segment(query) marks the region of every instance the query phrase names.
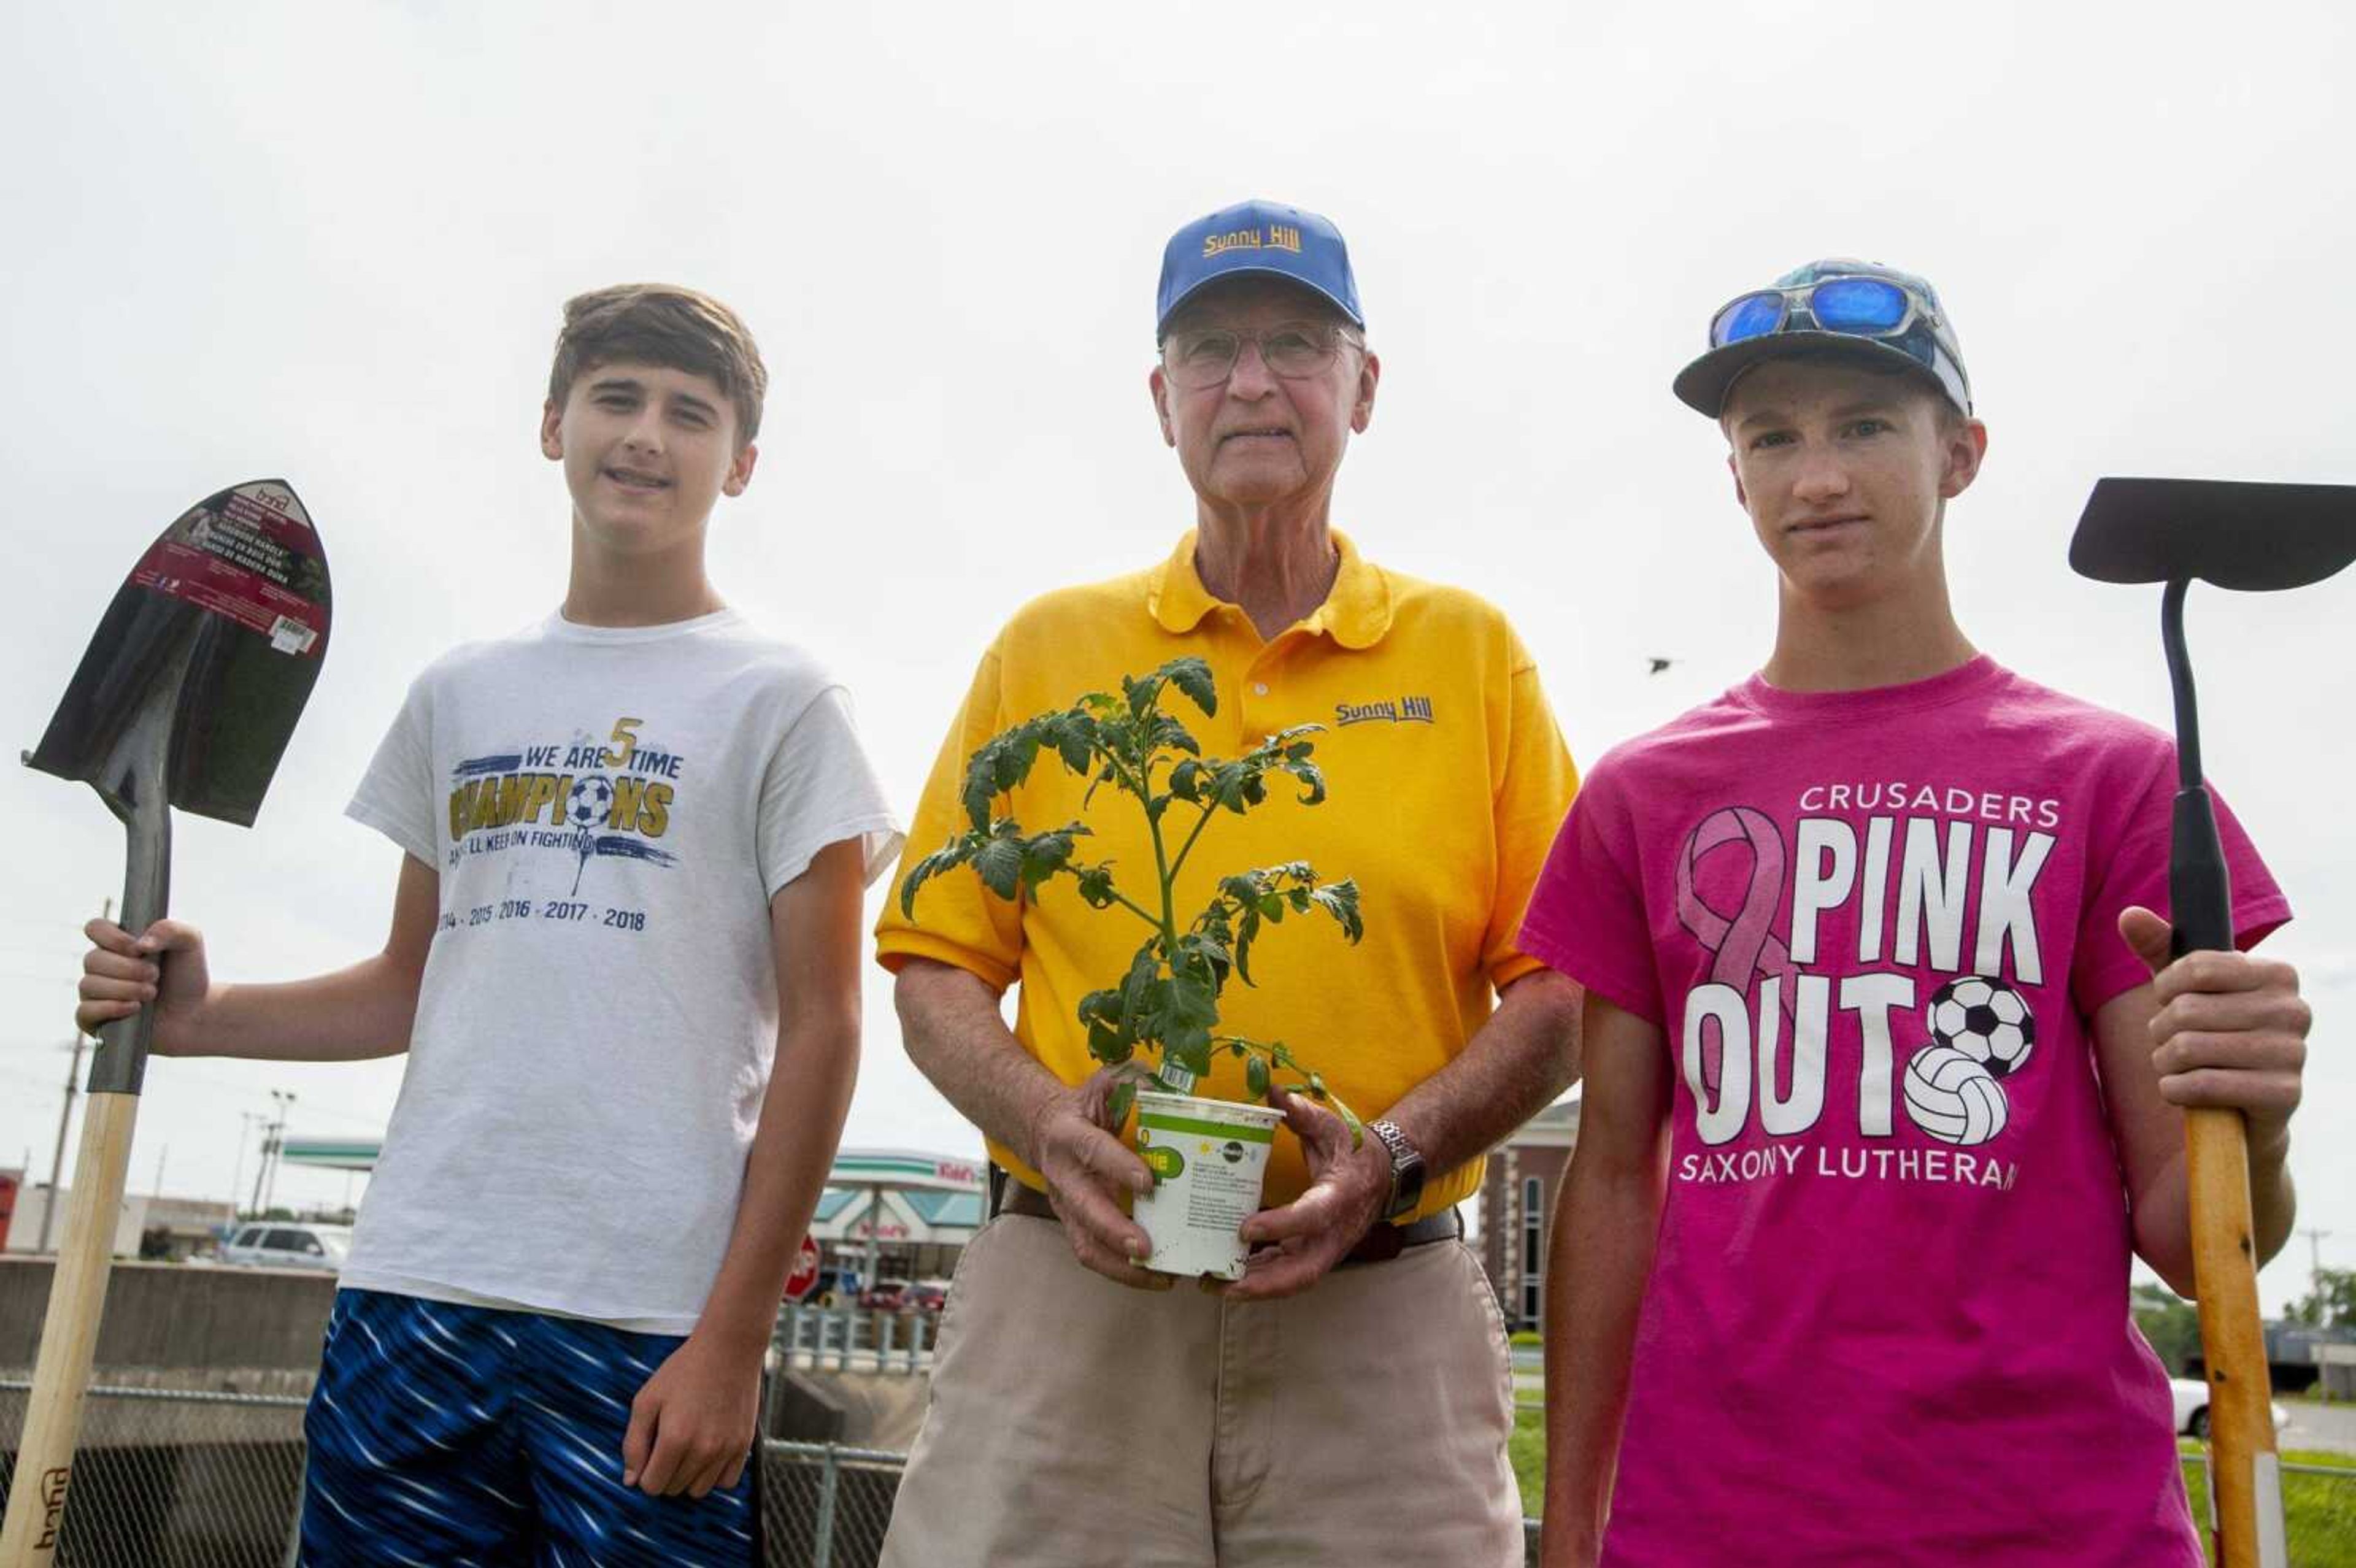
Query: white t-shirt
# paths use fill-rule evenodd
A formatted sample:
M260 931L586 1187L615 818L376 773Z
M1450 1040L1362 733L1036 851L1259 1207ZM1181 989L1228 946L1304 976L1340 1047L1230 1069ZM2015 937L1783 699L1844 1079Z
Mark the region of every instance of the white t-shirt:
M853 727L844 692L808 655L721 613L665 626L601 629L550 619L512 637L454 649L418 677L347 811L439 871L440 916L422 984L403 1085L341 1279L346 1286L563 1313L651 1332L689 1333L723 1258L771 1067L778 1013L768 901L829 844L862 838L869 881L895 856L901 837Z

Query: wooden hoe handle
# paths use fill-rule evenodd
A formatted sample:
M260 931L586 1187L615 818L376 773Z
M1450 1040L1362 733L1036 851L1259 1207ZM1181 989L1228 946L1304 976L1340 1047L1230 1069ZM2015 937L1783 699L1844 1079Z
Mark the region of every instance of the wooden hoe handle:
M2209 1464L2212 1538L2220 1568L2283 1568L2287 1563L2270 1395L2270 1381L2259 1311L2245 1119L2238 1109L2189 1108L2186 1122L2191 1231L2200 1317L2210 1399Z

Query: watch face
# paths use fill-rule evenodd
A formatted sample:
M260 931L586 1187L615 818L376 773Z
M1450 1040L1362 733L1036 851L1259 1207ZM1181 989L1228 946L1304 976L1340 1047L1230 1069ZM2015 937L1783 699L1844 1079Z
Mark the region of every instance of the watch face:
M1426 1173L1425 1161L1398 1128L1387 1121L1369 1124L1367 1130L1377 1137L1388 1154L1391 1169L1391 1200L1383 1217L1387 1220L1396 1219L1413 1211L1419 1201Z

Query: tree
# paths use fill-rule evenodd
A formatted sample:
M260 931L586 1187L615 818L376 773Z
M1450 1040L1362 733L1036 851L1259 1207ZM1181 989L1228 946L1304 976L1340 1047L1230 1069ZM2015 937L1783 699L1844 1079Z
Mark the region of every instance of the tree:
M2193 1305L2158 1283L2138 1283L2131 1288L2131 1305L2134 1320L2172 1376L2185 1376L2190 1364L2201 1357L2202 1349L2197 1309Z
M2313 1275L2312 1287L2308 1295L2290 1307L2286 1315L2290 1319L2312 1327L2329 1328L2356 1328L2356 1270L2318 1269Z

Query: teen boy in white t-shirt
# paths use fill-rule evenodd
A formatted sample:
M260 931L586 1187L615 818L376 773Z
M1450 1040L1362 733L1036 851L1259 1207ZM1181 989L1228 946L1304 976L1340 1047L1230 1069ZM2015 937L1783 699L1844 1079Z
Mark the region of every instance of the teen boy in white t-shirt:
M137 938L94 923L78 1018L86 1029L152 1002L158 1052L320 1061L410 1052L405 1081L336 1301L311 1413L303 1552L309 1563L751 1562L759 1529L747 1473L762 1360L782 1283L828 1172L855 1076L860 1023L857 959L862 889L895 852L899 835L853 730L843 691L805 652L752 632L721 602L703 564L711 507L750 483L766 375L748 331L723 304L691 291L636 284L581 295L566 306L541 434L572 496L570 585L562 609L519 634L453 650L418 677L348 807L405 851L384 950L342 971L282 985L212 984L198 931L163 921Z

